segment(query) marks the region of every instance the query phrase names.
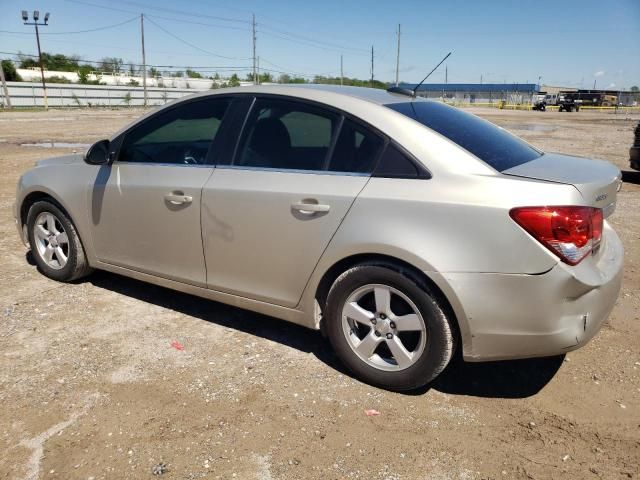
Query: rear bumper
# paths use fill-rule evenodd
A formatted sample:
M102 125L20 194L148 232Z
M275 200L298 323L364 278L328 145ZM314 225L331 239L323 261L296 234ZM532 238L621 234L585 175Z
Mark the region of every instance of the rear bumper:
M576 267L570 267L560 263L547 272L539 275L524 275L489 273L460 273L443 275L457 298L459 308L453 310L462 310L468 328L463 328L463 357L469 361L497 360L557 355L579 348L588 342L599 330L608 317L617 299L621 286L624 249L616 234L607 224L601 249L596 258L586 259ZM456 311L459 319L462 312Z

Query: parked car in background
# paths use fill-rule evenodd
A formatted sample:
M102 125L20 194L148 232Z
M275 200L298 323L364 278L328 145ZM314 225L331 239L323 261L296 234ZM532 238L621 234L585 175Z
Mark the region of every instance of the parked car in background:
M87 153L40 161L19 179L14 213L18 229L43 274L58 281L71 281L101 269L270 315L325 332L340 359L359 379L388 389L407 390L427 384L441 373L457 350L469 362L562 354L583 345L596 334L611 311L620 289L623 255L621 241L606 220L614 211L621 172L607 162L543 152L486 121L444 104L380 90L331 86L266 86L222 90L194 95L151 112L108 139L96 142Z

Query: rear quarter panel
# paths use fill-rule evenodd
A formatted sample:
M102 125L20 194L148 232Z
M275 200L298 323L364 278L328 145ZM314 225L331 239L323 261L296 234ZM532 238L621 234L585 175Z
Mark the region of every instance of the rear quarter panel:
M469 175L441 174L429 180L419 180L372 178L357 199L320 260L304 293L300 309L312 313L317 288L322 276L337 262L351 256L361 254L378 254L394 257L411 264L425 273L446 295L460 321L464 336L466 315L455 293L455 288L446 281L446 272L537 274L550 270L559 260L534 240L509 217L509 210L516 206L555 204L575 204L582 200L578 191L572 186L546 182L525 180L498 175Z

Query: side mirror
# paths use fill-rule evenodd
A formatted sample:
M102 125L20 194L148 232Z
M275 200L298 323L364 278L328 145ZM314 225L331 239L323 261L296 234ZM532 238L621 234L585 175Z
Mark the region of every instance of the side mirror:
M84 160L87 163L93 165L104 165L110 163L110 152L109 150L110 144L109 140L102 140L93 144L89 149L85 155Z

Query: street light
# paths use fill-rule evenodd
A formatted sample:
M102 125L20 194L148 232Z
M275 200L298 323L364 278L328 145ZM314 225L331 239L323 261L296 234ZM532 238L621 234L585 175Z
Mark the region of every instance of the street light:
M37 9L33 11L33 22L29 22L29 16L27 10L22 10L21 14L24 25L34 25L36 34L39 62L41 74L42 83L44 95L44 104L45 110L48 110L48 101L42 58L39 36L39 26L47 26L50 14L47 11L45 14L43 23L38 23L40 13Z

